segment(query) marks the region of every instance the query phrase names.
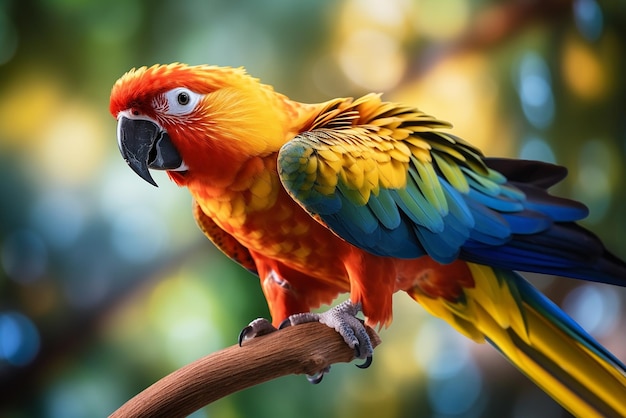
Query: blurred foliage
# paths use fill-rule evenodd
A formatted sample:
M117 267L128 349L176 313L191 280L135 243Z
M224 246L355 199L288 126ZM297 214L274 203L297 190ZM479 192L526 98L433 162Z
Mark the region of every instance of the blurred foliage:
M4 417L78 417L106 415L155 380L198 357L234 343L239 330L251 319L268 313L256 278L226 259L205 240L192 221L189 195L170 184L162 173L156 175L161 187L155 190L134 176L117 153L114 119L108 114L108 94L114 81L131 67L175 61L240 66L298 101L316 101L378 90L455 124L455 131L490 154L552 161L570 167L570 177L557 191L588 203L591 213L585 224L598 233L618 256L626 257L626 189L623 184L626 148L625 98L626 4L622 2L573 1L355 0L329 1L173 0L1 0L0 9L0 415ZM381 334L385 343L377 351L373 367L365 371L341 364L318 386L310 386L303 377L292 376L246 390L208 406L193 416L245 417L284 416L398 417L409 416L566 416L562 410L489 347L472 344L401 295L395 295L395 323ZM626 359L623 341L625 291L616 288L534 276L530 278L618 356Z

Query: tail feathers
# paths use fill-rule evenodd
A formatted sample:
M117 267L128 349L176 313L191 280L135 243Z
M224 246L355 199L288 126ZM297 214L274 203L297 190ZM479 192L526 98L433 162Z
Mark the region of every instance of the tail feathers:
M501 330L485 338L517 367L549 394L575 415L580 416L626 417L626 366L603 347L562 311L524 280L512 272L507 273L515 281L520 294L526 323L526 334L519 335L514 329Z
M513 364L564 407L577 416L626 417L626 366L597 342L561 310L516 273L468 263L475 281L475 288L465 289L465 297L454 303L439 299L430 298L418 291L408 291L410 295L432 313L446 320L467 336L480 342L487 340Z

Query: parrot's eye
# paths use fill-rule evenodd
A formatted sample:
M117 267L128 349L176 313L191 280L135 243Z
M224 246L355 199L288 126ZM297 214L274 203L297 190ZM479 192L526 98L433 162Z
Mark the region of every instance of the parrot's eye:
M182 106L184 106L188 104L190 100L190 99L189 95L185 92L180 92L177 97L178 104L179 104Z
M191 91L191 90L184 88L176 88L165 93L164 97L167 102L167 109L165 113L172 115L185 115L191 113L195 108L201 97L201 95Z

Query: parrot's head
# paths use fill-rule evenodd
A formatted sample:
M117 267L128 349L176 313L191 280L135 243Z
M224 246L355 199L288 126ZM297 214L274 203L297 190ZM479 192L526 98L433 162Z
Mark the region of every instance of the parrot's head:
M146 181L156 186L149 169L167 170L168 174L177 183L184 186L190 178L219 172L236 166L242 159L277 151L285 140L285 131L280 109L281 96L246 73L244 69L210 66L191 66L176 63L133 69L122 76L113 86L110 101L110 112L118 121L117 135L120 152L130 167Z

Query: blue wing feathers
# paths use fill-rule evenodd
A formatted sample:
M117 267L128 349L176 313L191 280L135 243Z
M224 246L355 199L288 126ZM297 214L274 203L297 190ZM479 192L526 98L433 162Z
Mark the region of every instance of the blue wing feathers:
M545 190L540 189L533 185L522 185L518 183L512 183L517 185L525 193L526 197L525 207L535 211L547 214L554 220L560 222L571 222L581 220L588 216L589 211L587 207L581 203L573 200L548 195Z
M514 200L500 195L494 196L482 193L474 188L471 188L468 194L471 198L479 202L485 206L500 212L514 212L523 210L524 208L523 202L519 200Z
M322 215L320 216L336 214L341 208L342 202L340 196L337 194L329 196L315 192L311 192L305 199L301 199L307 203L305 203L308 211L312 213Z
M370 234L364 234L362 230L356 228L349 222L347 222L338 214L325 217L324 220L330 229L347 241L368 251L377 255L386 256L391 252L398 258L417 258L426 255L424 249L419 245L414 232L409 226L410 222L403 220L396 229L391 229L381 226Z
M512 233L529 234L537 234L551 227L553 219L539 212L524 209L518 212L501 214L502 216L508 224Z
M509 225L501 214L483 205L468 197L466 197L466 203L470 209L475 222L475 225L473 230L482 234L504 240L509 238L511 233L510 227Z
M355 231L354 234L359 235L369 236L379 229L379 222L367 205L359 206L355 205L348 199L342 196L341 202L342 204L337 216L342 219L349 219L352 221L347 224Z
M564 168L547 163L482 157L470 147L454 148L459 138L420 131L419 136L433 141L432 166L420 167L432 163L420 162L414 154L408 163L405 188L387 189L381 186L371 192L365 205L357 191L344 183L348 179L338 173L338 183L333 193L323 194L317 190L303 169L305 157L316 151L306 138L297 137L282 148L279 157L279 172L285 188L311 214L318 215L331 230L354 245L378 255L402 258L416 258L427 254L440 263L448 263L459 257L468 261L508 269L562 275L626 286L626 263L608 252L597 237L574 222L587 217L588 209L579 202L550 195L546 189L559 182L568 173Z
M469 230L460 223L457 219L450 217L446 222L445 230L440 233L434 233L427 229L421 228L415 228L416 234L425 248L428 254L442 263L449 263L455 260L458 256L460 247L469 238Z
M468 206L461 193L453 187L445 180L441 178L440 182L443 189L447 202L449 213L462 224L470 229L474 227L475 221L473 216Z

